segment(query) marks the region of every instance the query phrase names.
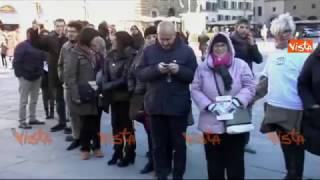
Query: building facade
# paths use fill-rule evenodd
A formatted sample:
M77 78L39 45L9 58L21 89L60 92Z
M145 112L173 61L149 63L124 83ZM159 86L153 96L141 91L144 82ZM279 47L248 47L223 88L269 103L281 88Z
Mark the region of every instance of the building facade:
M254 21L260 24L270 24L270 23L272 19L280 14L288 12L293 16L295 21L304 20L319 20L320 18L320 12L319 14L320 6L320 0L255 0L254 3Z

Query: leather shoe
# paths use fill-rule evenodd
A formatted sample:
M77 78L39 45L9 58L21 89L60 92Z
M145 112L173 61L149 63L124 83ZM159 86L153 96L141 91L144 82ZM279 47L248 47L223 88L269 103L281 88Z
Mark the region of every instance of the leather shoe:
M105 156L104 155L103 152L99 149L95 150L94 149L94 154L97 158L101 158Z
M82 151L84 152L81 152L81 160L88 160L90 157L90 153L86 151Z
M67 151L70 151L75 149L80 146L79 140L74 140L69 146L67 149Z
M66 135L66 141L69 142L74 141L74 139L72 135L68 135L67 137Z
M32 125L42 125L46 123L38 120L30 120L29 124Z
M57 124L57 125L51 128L51 132L55 132L63 130L66 126L65 124Z
M140 174L146 174L152 172L154 170L153 165L151 162L148 162L145 166L140 172Z
M32 129L32 125L31 127L28 123L24 122L20 124L19 127L19 128L24 129Z
M72 134L72 129L70 127L66 127L65 129L64 127L64 134Z

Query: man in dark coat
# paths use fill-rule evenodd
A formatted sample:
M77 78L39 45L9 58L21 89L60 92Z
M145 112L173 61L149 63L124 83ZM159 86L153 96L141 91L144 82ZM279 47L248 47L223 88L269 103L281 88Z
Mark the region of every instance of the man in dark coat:
M230 38L231 38L235 51L235 57L239 58L245 61L246 61L252 71L252 66L253 62L254 62L258 64L262 63L263 59L262 55L259 51L258 47L255 42L254 37L251 31L250 30L250 22L246 19L240 19L237 23L235 28L235 32L231 34ZM248 145L250 137L248 135L247 140L247 145L245 151L251 153L255 154L257 152ZM252 107L249 107L251 114Z
M142 60L138 67L138 76L140 80L147 83L147 90L144 101L146 111L151 117L151 134L153 141L153 153L155 165L156 176L161 179L166 179L168 174L169 168L168 157L166 148L168 143L172 142L174 153L174 158L173 179L179 179L183 178L186 164L186 147L185 140L183 135L186 131L187 125L187 120L191 105L189 86L193 79L195 70L197 66L196 58L192 49L176 37L174 26L171 22L163 21L158 25L158 35L156 44L150 46L144 49Z
M66 112L65 107L64 94L63 83L59 80L58 73L58 62L60 51L62 46L67 40L66 36L64 35L65 21L62 19L58 19L54 21L55 30L53 31L47 36L40 37L40 41L39 48L49 53L48 60L48 69L49 87L53 92L54 96L56 100L56 107L59 118L59 121L57 125L51 128L51 131L54 132L62 130L66 128Z
M35 48L35 36L37 36L37 32L30 27L27 31L27 40L24 41L17 45L14 55L13 66L15 74L19 81L19 92L20 96L19 111L19 124L20 122L19 128L28 129L33 128L28 124L43 124L45 123L36 119L36 106L41 83L41 77L43 73L43 63L46 58L45 53ZM29 103L29 123L27 122L26 115L26 107ZM28 103L29 96L31 101Z

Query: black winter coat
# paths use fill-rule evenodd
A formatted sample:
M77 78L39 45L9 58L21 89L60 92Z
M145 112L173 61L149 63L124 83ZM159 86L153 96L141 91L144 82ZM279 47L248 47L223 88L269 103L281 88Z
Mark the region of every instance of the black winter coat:
M197 65L196 57L193 51L189 46L182 42L181 38L176 38L175 43L172 49L168 50L163 49L159 43L159 42L144 49L142 60L138 67L138 76L140 80L147 83L147 90L144 101L145 108L146 112L152 115L184 116L187 116L190 110L191 104L189 85L193 80L194 75ZM157 67L160 62L169 63L173 62L175 60L178 65L179 63L179 71L176 75L171 75L172 82L167 81L168 76L166 74L162 74Z
M298 92L301 99L303 103L304 109L304 118L302 124L303 129L303 133L305 140L305 146L306 150L313 154L320 155L320 143L319 139L320 135L320 108L316 109L310 109L311 106L316 104L320 105L320 45L308 58L305 63L298 80Z

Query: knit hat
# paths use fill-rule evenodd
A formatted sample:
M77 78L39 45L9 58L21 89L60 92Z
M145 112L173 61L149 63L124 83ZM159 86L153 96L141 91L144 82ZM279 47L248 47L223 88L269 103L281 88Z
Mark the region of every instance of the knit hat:
M212 44L219 43L224 43L228 44L227 38L223 35L222 34L218 34L218 35L214 37L213 42Z
M153 34L157 34L157 30L155 26L150 26L146 28L144 32L144 37L146 38L148 35Z

